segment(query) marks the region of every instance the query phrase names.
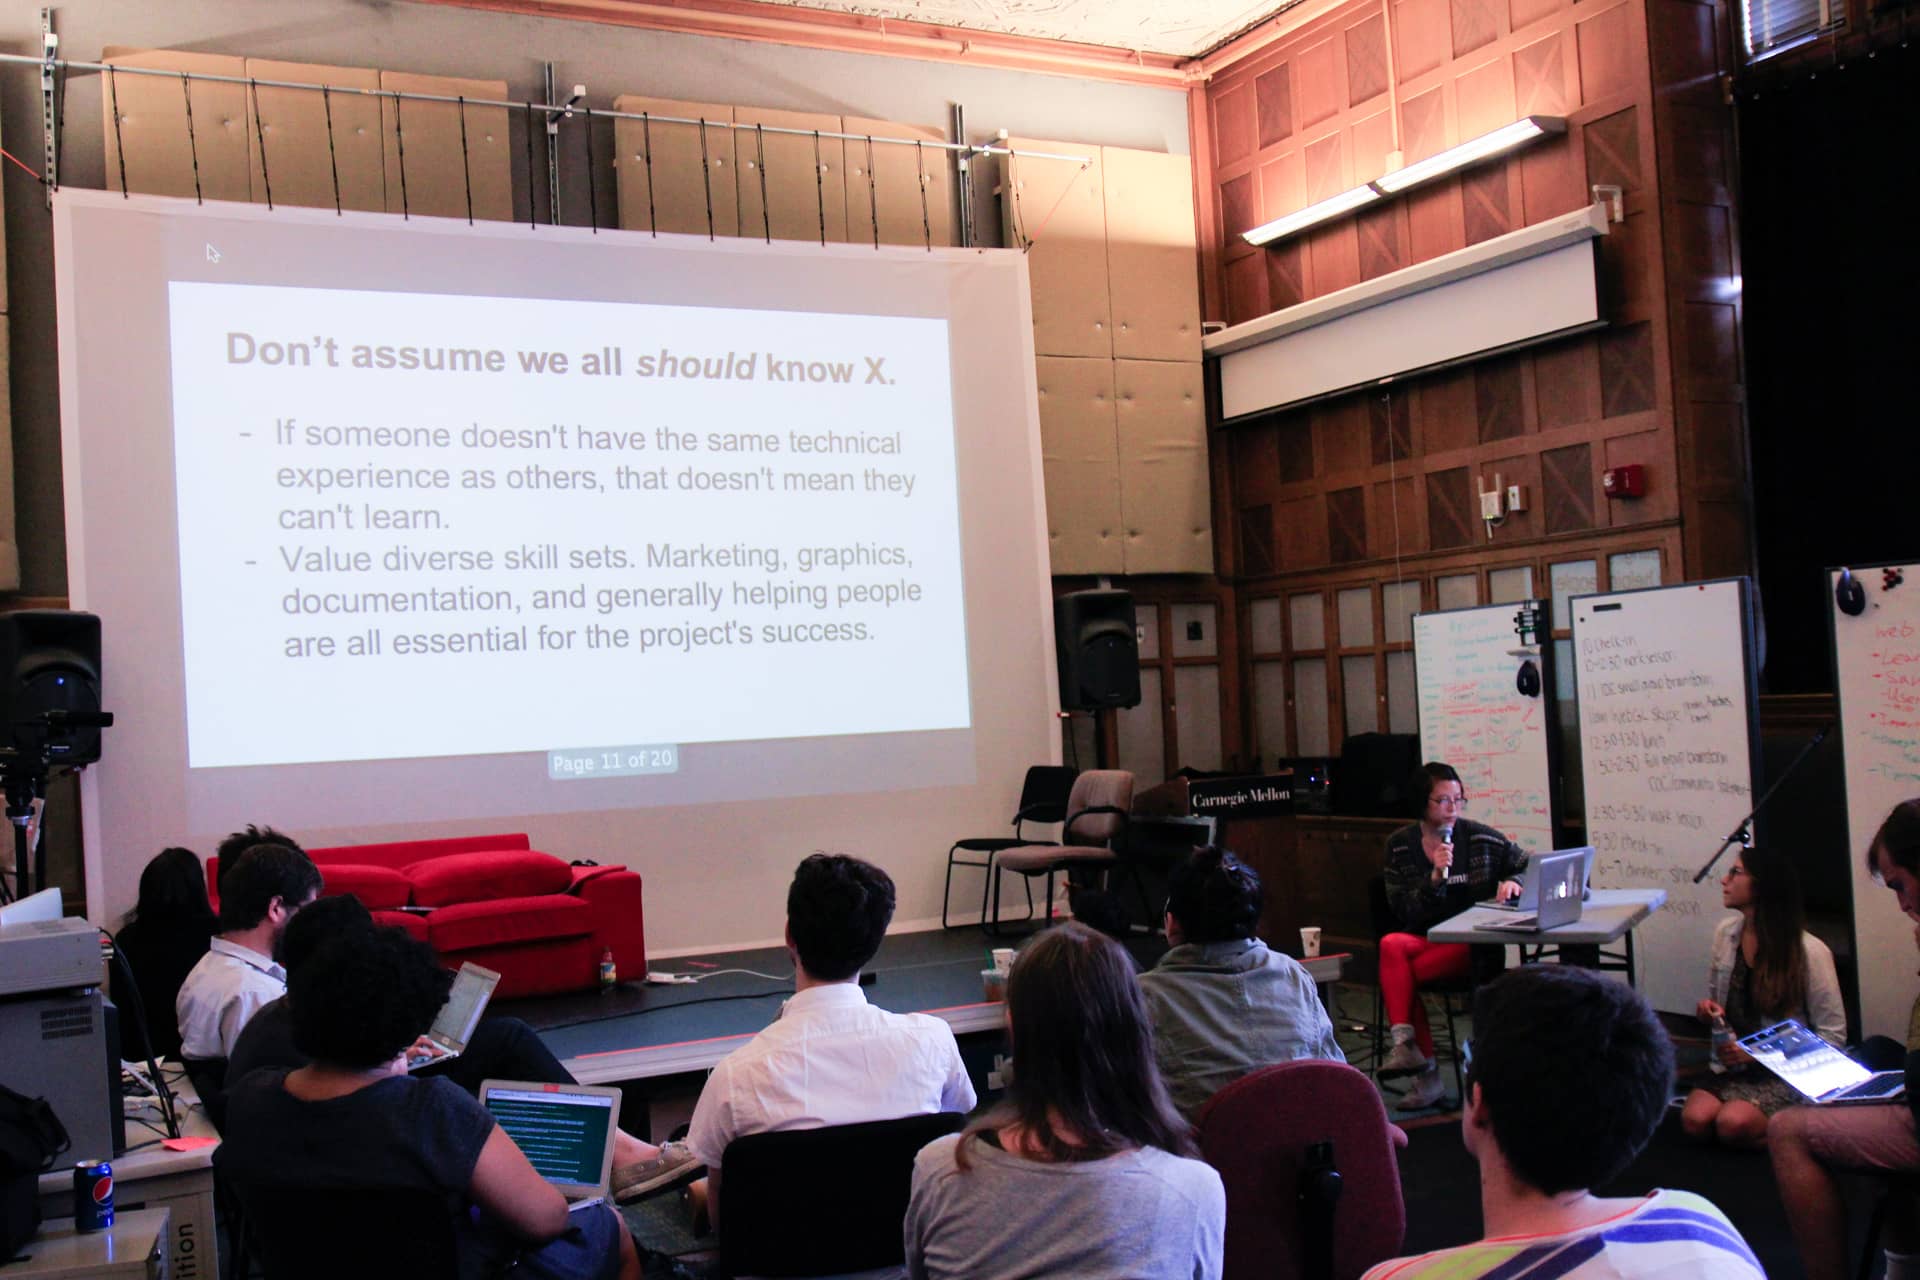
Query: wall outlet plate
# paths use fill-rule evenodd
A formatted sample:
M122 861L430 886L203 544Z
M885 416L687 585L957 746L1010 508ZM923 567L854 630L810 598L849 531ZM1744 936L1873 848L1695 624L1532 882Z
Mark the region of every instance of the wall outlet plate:
M1526 502L1524 486L1516 484L1508 486L1506 494L1508 512L1522 512L1526 510Z

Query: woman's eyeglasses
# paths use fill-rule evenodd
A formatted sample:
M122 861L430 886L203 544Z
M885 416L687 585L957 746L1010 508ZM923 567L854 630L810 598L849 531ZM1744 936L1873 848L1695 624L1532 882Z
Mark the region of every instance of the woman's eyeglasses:
M1468 801L1466 797L1438 796L1431 801L1435 807L1452 810L1462 810L1468 807Z

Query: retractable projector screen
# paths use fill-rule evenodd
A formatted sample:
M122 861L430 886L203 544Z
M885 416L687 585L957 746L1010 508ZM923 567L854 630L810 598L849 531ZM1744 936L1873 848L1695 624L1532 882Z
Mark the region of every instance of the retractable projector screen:
M777 938L792 863L816 847L858 853L894 871L904 923L934 914L938 845L1006 821L1025 765L1058 758L1042 489L1025 261L1016 253L762 243L185 202L66 190L56 199L55 238L71 602L103 617L104 704L119 717L82 788L89 903L103 919L129 906L143 862L169 843L205 851L245 822L272 823L310 844L523 830L552 854L634 866L647 877L649 944L672 949Z

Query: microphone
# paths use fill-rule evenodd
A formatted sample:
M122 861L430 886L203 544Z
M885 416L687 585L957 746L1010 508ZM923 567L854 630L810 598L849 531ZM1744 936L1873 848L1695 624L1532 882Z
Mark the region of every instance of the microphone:
M1440 827L1439 834L1443 844L1450 846L1453 844L1453 824L1449 823Z

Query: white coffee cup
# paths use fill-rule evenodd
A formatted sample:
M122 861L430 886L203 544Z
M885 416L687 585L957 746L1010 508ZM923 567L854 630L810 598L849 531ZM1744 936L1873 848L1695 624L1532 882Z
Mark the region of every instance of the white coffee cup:
M1300 929L1303 954L1307 958L1318 957L1321 953L1321 946L1322 928L1314 926L1307 926Z
M1003 974L1009 973L1013 964L1017 951L1013 948L994 948L990 953L994 970Z

